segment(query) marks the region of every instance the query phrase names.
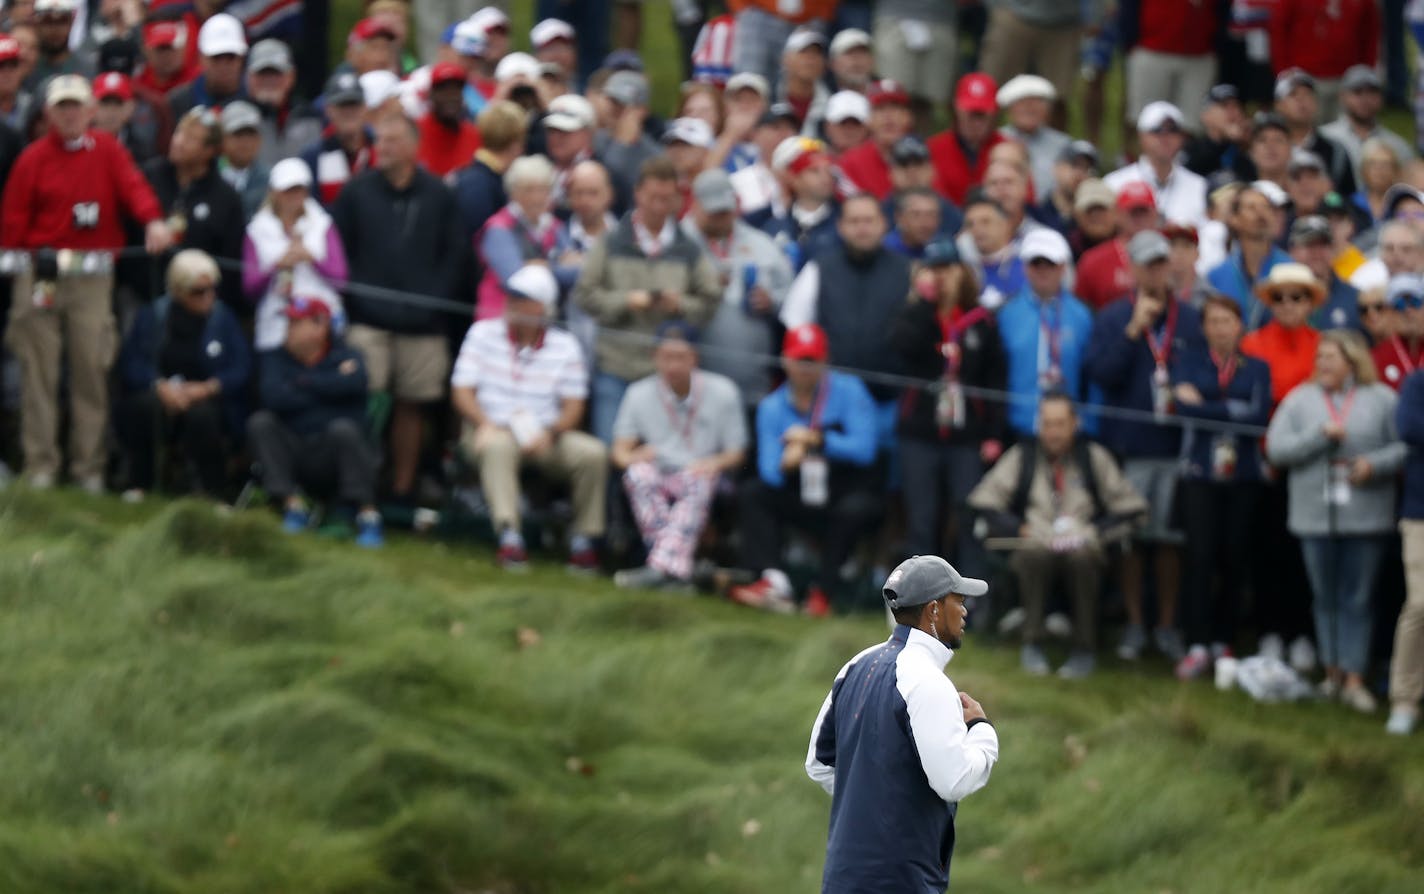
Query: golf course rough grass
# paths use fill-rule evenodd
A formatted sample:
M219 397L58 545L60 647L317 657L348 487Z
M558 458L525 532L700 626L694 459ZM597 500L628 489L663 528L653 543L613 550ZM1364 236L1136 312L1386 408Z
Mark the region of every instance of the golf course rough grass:
M572 578L554 566L519 577L496 573L484 547L403 540L374 555L314 537L285 537L261 510L222 517L200 502L132 507L73 494L36 496L12 490L0 496L0 765L0 892L157 892L337 894L396 892L792 892L818 889L829 800L802 772L807 730L838 666L886 632L879 617L822 621L768 616L713 601L617 592L605 581ZM1017 672L1013 646L971 639L949 668L957 684L982 700L1000 732L1003 754L988 788L962 805L953 889L980 892L1419 892L1424 874L1424 767L1419 740L1386 741L1379 722L1328 706L1263 707L1203 685L1180 686L1160 667L1109 669L1084 685L1029 679Z

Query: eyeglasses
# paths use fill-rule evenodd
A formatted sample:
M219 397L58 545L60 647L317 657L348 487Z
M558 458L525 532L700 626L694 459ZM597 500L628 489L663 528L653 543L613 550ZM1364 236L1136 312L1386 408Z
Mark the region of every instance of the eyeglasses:
M1308 302L1314 299L1310 293L1300 292L1281 292L1275 293L1272 297L1272 302L1276 304L1282 304L1287 302L1296 303Z
M1363 302L1358 304L1358 311L1361 316L1367 316L1372 314L1383 313L1389 308L1384 302Z
M1028 267L1043 268L1055 267L1060 266L1048 258L1032 258L1027 263Z
M1402 294L1394 297L1392 305L1395 310L1418 309L1424 306L1424 296L1413 294Z

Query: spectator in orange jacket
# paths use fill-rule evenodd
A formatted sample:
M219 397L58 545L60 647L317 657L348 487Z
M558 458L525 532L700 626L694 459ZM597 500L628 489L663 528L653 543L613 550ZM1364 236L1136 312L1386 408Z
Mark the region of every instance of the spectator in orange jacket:
M1240 344L1243 354L1264 360L1270 368L1272 401L1277 405L1292 389L1312 376L1320 334L1307 323L1312 311L1325 300L1325 288L1304 264L1286 262L1274 265L1266 281L1257 286L1257 297L1271 309L1272 319L1259 329L1247 335Z

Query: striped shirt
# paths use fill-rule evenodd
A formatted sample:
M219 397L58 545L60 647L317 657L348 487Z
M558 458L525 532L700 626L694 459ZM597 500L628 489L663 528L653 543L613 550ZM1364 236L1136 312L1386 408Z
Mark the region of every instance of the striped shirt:
M562 402L568 399L586 399L588 391L587 373L582 353L575 338L567 332L550 328L533 346L517 347L505 319L480 320L470 327L454 366L450 385L459 388L475 388L483 415L494 425L506 426L517 411L527 413L545 428L551 427L558 419Z

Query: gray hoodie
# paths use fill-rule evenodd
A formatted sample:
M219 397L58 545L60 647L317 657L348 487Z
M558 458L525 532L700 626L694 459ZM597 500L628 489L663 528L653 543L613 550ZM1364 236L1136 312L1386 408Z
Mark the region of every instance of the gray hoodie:
M1356 387L1345 421L1345 438L1337 447L1323 434L1323 428L1331 419L1324 390L1312 381L1293 389L1280 404L1269 425L1266 443L1268 461L1289 471L1289 530L1297 536L1368 535L1388 533L1396 523L1396 487L1394 477L1403 464L1407 449L1397 435L1394 418L1397 396L1388 386L1377 384ZM1325 501L1332 460L1352 461L1360 456L1368 460L1374 471L1365 485L1351 485L1348 502L1331 506ZM1331 396L1337 413L1344 409L1341 393Z

